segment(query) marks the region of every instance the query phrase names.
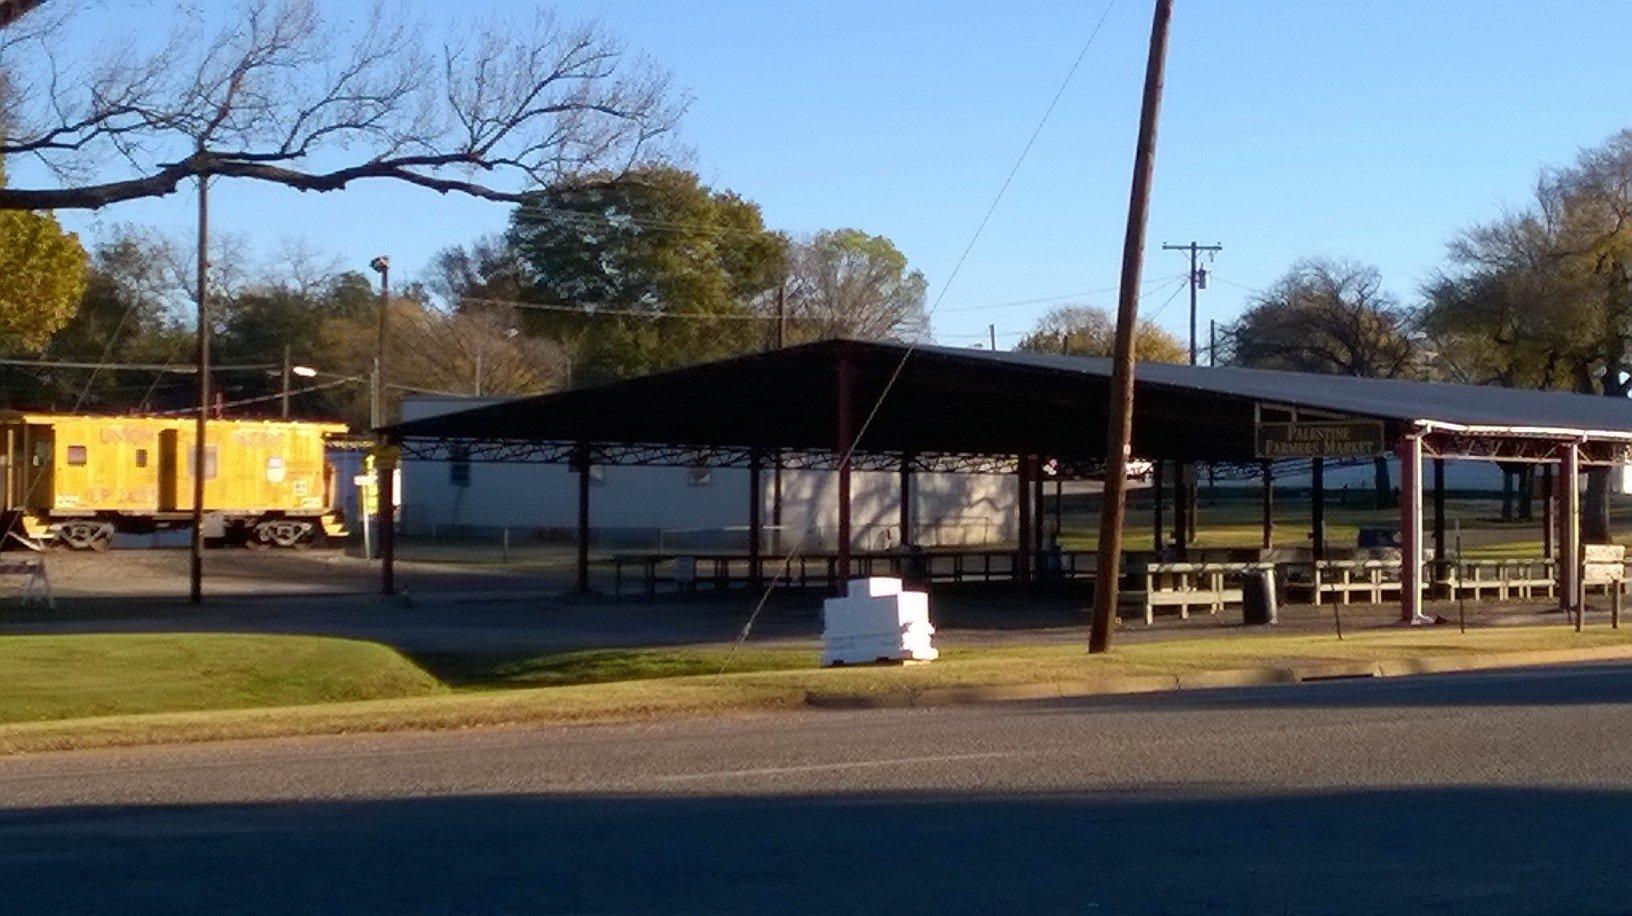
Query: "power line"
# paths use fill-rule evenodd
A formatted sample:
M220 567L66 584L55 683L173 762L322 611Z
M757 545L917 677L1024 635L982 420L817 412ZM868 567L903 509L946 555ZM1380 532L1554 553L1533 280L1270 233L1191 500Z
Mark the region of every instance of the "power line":
M212 410L223 410L227 408L278 400L285 396L283 391L272 394L239 399L210 405ZM287 394L291 396L325 390L348 384L354 383L359 380L351 376L337 380L290 390ZM156 412L154 416L166 416L196 412L197 408L192 406L184 408Z
M179 364L119 363L10 359L0 359L0 365L24 367L102 370L118 370L164 372L179 374L196 374L196 366ZM277 368L277 364L213 365L210 371L261 371Z
M943 311L949 313L969 312L1047 303L1117 292L1119 287L1114 287L1028 299L1006 301L944 309ZM1145 280L1142 286L1149 286L1177 279L1180 275Z
M1146 320L1152 321L1174 302L1179 293L1185 289L1185 285L1181 282L1174 287L1172 292L1164 302L1145 316Z
M1110 0L1072 63L961 253L926 315L932 318L955 281L1036 142L1104 24L1117 0ZM857 448L877 417L885 401L901 377L908 362L921 344L915 340L909 342L860 427L847 443L839 465L841 469L847 467ZM767 603L781 576L788 573L792 556L802 553L811 531L808 526L791 554L785 561L783 571L773 578L749 616L721 667L722 674L735 652L746 640L756 619ZM848 555L849 545L842 545L841 549Z
M1267 291L1263 289L1236 282L1221 276L1214 274L1210 274L1211 278L1242 290L1259 295L1268 295Z
M778 317L769 315L689 312L677 312L658 310L649 311L611 306L587 305L572 305L553 303L538 303L478 297L458 297L458 301L482 304L501 305L523 309L573 314L585 317L633 317L651 319L733 320L744 321L776 321Z

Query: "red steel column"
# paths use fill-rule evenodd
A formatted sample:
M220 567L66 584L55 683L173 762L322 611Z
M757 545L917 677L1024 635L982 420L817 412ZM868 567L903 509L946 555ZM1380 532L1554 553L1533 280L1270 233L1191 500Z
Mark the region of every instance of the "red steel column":
M1578 609L1582 600L1580 576L1581 541L1580 536L1580 477L1579 444L1571 441L1565 445L1557 482L1560 528L1558 540L1557 575L1560 607L1568 612Z
M851 471L854 443L852 420L852 368L848 353L841 352L837 362L836 447L839 457L837 491L838 528L836 550L836 572L841 590L850 577L851 531Z
M1401 464L1401 521L1402 543L1401 594L1402 622L1414 624L1422 622L1422 557L1424 544L1422 460L1423 451L1420 434L1412 432L1403 437L1397 445L1397 451Z
M1552 559L1556 537L1554 510L1556 498L1555 487L1555 476L1551 463L1542 466L1542 509L1543 553L1544 559Z
M1270 550L1274 548L1274 525L1273 516L1274 494L1274 474L1272 462L1265 460L1261 464L1262 474L1262 546L1264 550Z

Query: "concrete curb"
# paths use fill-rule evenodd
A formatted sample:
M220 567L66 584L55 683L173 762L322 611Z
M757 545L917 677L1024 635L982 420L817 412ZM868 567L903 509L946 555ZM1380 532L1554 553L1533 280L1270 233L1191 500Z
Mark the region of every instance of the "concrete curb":
M1598 661L1632 660L1632 645L1590 648L1441 656L1412 659L1337 662L1191 672L1175 675L1143 675L1109 676L1081 681L919 689L867 696L810 694L805 698L808 706L827 709L865 709L934 707L1029 700L1083 698L1095 696L1303 683L1342 679L1390 677L1508 669Z

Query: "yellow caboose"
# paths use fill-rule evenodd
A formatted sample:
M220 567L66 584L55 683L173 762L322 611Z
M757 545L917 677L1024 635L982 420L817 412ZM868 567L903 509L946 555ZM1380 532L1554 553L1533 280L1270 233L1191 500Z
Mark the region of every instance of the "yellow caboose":
M4 443L4 512L11 530L37 544L58 544L81 550L106 550L115 531L148 532L191 524L195 470L195 419L178 417L121 417L0 412ZM206 431L204 470L205 536L254 547L301 547L327 536L344 536L334 471L325 456L325 439L347 432L343 424L287 421L211 420Z

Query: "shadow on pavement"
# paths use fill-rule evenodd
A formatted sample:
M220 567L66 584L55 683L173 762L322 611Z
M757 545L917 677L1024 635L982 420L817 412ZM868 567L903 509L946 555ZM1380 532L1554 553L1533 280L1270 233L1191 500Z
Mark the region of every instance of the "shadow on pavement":
M1172 691L1157 693L1015 703L1033 713L1079 713L1092 707L1118 711L1216 711L1422 708L1489 707L1559 707L1630 703L1632 699L1627 687L1632 667L1619 662L1542 668L1498 670L1384 678L1359 678L1254 687Z
M1101 796L943 796L704 797L582 796L462 797L394 801L177 807L68 808L0 814L0 884L13 911L164 908L274 910L808 911L1350 911L1493 908L1576 912L1623 910L1632 888L1621 845L1632 808L1628 792L1436 788L1419 790L1160 799Z

